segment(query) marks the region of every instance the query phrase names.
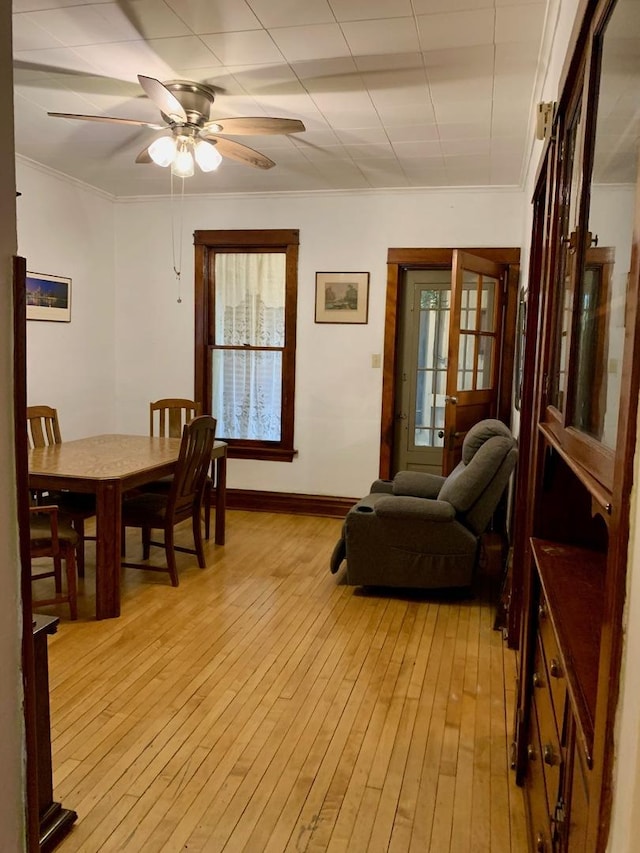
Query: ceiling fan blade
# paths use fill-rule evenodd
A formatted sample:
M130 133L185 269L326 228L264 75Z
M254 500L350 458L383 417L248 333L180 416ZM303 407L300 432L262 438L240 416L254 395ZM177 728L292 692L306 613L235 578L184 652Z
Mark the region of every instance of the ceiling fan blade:
M70 114L54 112L47 112L49 116L66 118L67 119L91 121L112 123L116 123L146 127L160 130L164 128L164 125L153 123L147 121L114 117L85 115L79 114Z
M152 159L149 154L149 145L146 146L139 152L135 159L135 163L140 164L144 164L153 163Z
M175 96L158 80L154 78L138 75L138 79L147 96L153 101L160 110L174 122L180 123L184 123L188 120L186 112Z
M306 129L302 121L295 119L291 119L272 117L234 117L223 119L216 119L206 123L203 128L216 125L220 128L219 132L237 135L282 134L288 134L302 132Z
M201 134L201 138L215 143L218 150L221 155L244 164L263 169L269 169L276 165L274 161L245 145L213 134Z

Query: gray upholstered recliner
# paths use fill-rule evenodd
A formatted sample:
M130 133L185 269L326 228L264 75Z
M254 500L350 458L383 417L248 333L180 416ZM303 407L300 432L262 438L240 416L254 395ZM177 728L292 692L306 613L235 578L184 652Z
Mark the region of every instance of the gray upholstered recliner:
M346 516L341 539L335 547L331 562L331 572L336 572L345 557L347 562L346 581L352 585L434 588L470 586L477 559L480 537L486 528L506 487L517 458L516 442L507 427L501 421L490 419L475 424L464 438L461 462L447 478L425 473L406 471L399 472L392 481L378 480L373 483L370 494L358 502Z

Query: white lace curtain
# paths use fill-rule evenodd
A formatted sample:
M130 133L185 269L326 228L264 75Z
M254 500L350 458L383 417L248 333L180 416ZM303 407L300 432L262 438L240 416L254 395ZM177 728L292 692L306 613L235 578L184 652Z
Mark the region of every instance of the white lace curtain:
M286 254L282 253L219 253L215 261L215 344L239 349L212 351L212 415L217 418L217 434L223 438L280 441L281 432L282 356L279 348L284 347ZM246 346L267 348L261 351L243 350Z

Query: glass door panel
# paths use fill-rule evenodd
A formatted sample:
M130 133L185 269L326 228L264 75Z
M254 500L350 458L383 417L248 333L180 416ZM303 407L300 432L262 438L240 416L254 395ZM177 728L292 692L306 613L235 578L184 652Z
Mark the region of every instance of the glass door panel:
M421 288L417 291L418 315L418 360L416 374L416 390L413 420L414 445L426 447L443 447L444 414L450 306L450 290L427 289Z
M506 273L504 267L478 256L458 250L453 252L452 284L452 320L450 336L445 417L445 458L443 473L449 473L459 460L464 437L473 424L484 418L496 416L499 379L496 358L501 343L503 288ZM454 322L459 316L459 323Z
M581 103L577 102L569 121L562 149L563 165L560 212L560 236L558 280L561 284L558 290L555 305L555 348L551 378L549 403L561 412L565 412L566 401L567 375L570 354L568 344L571 336L574 298L573 279L575 271L575 255L577 247L577 228L579 193L581 185L581 158L580 154L583 132Z
M617 0L602 33L596 39L596 54L600 52L600 74L593 149L593 163L589 191L589 209L583 270L578 285L577 301L578 315L576 364L572 372L574 378L571 424L611 449L616 447L625 325L625 307L633 237L634 199L640 149L640 100L638 52L640 41L640 11L636 0Z
M444 437L445 400L447 375L451 294L451 274L449 269L433 269L409 269L404 272L404 299L402 304L399 342L402 366L397 387L395 436L394 441L394 469L441 473Z

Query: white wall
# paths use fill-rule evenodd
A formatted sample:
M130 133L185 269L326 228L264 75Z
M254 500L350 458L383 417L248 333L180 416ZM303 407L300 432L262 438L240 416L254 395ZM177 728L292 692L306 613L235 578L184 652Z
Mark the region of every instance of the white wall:
M28 271L71 277L71 322L27 321L28 405L46 404L57 407L63 438L70 439L88 435L114 431L116 383L114 319L114 205L112 199L79 183L54 174L18 157L17 166L17 182L22 195L17 204L19 253L26 258Z
M25 848L24 781L24 725L22 713L21 638L22 624L19 586L20 566L17 533L17 513L15 487L13 408L13 340L12 257L16 254L15 193L13 123L6 118L13 115L12 82L11 72L0 74L0 111L5 118L0 125L0 210L0 293L3 309L0 313L0 468L0 558L1 579L0 598L0 765L2 769L2 793L0 797L0 849L17 853ZM11 58L11 4L1 4L0 9L0 68L9 69Z
M382 371L371 367L371 355L382 352L388 247L519 246L525 202L522 193L514 191L402 191L374 193L291 194L264 196L218 196L186 198L184 204L182 275L182 303L178 305L171 244L171 205L169 199L119 201L116 208L116 309L118 384L118 430L143 434L148 428L148 401L164 396L193 395L193 231L205 229L296 228L300 229L295 439L298 456L290 463L231 460L229 467L229 487L352 497L362 495L378 473ZM365 325L314 324L315 271L370 271L369 322Z

